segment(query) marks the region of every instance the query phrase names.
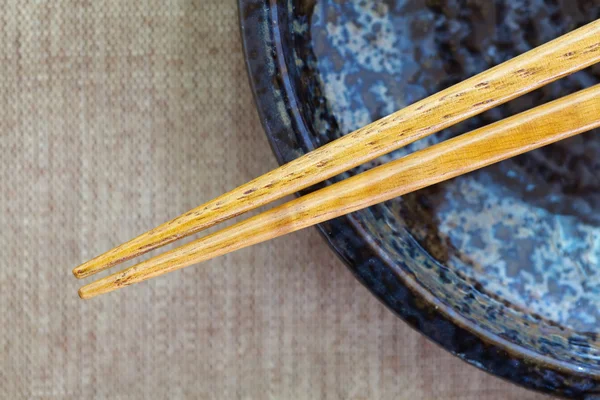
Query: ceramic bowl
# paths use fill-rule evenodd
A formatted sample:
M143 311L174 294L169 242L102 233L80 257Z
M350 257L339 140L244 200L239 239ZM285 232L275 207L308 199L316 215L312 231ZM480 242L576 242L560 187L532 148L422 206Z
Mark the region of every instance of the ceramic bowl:
M360 281L406 322L466 362L526 387L568 397L581 398L600 392L600 140L597 131L588 133L458 178L320 225L321 232ZM240 18L249 74L261 119L279 162L284 163L401 108L600 17L600 1L586 0L398 0L394 1L356 0L239 0ZM600 82L600 69L597 65L461 124L334 178L331 183L421 148Z

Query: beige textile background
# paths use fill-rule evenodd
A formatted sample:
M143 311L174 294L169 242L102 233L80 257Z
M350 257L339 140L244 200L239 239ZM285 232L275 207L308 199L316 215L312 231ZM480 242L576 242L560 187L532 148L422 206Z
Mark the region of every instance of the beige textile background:
M276 166L255 111L244 68L234 1L212 0L2 0L0 14L0 398L217 399L536 399L542 397L480 372L446 353L407 327L383 307L351 275L312 228L88 302L80 301L76 294L79 283L69 273L73 266Z

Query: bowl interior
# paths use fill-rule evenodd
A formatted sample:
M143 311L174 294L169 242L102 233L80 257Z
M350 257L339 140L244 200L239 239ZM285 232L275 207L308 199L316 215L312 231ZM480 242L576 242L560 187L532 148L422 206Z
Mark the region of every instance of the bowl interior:
M565 362L600 370L600 343L597 338L600 325L600 139L596 130L354 214L379 252L393 267L407 272L432 294L462 316L487 331L534 352ZM308 150L337 138L397 110L600 17L600 1L582 0L409 0L383 1L289 0L285 43L292 51L286 54L286 64L296 69L292 75L299 109L311 133L302 144ZM338 180L424 147L600 82L600 65L571 76L447 130L417 142L332 180Z

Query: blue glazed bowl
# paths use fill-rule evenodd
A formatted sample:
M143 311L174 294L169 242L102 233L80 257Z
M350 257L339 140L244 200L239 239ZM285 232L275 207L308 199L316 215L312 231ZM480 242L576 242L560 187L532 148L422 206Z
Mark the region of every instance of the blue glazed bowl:
M530 388L568 397L584 398L600 391L600 139L594 131L321 225L320 231L361 282L406 322L460 358L484 370ZM600 18L600 1L518 0L401 0L393 1L357 0L239 0L241 27L250 78L261 119L279 162L283 164L317 147L595 19ZM599 66L576 74L466 122L333 179L332 183L413 151L600 82Z

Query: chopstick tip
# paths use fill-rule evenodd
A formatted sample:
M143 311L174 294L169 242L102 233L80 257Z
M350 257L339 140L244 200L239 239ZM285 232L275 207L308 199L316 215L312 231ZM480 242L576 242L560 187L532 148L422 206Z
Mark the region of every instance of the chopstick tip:
M85 264L82 264L82 265L75 267L72 271L73 275L78 279L82 279L86 277L85 268L84 269Z
M119 285L115 284L115 275L119 274L114 274L83 286L78 290L78 294L80 298L85 300L93 298L106 293L111 292L119 288Z
M84 287L83 287L78 290L78 294L81 299L86 300L92 297L88 295L84 289Z
M81 264L72 270L73 275L78 279L83 279L95 274L111 266L112 265L107 263L100 257L96 258Z

